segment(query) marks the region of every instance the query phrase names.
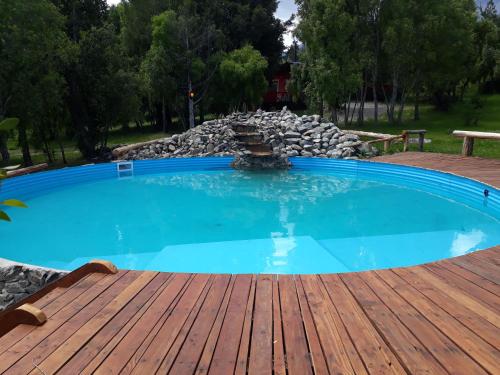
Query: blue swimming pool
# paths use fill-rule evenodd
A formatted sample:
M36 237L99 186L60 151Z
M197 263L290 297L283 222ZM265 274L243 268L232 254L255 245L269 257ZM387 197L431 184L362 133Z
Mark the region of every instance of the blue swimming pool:
M73 269L92 259L109 259L120 268L183 272L249 273L331 273L413 265L459 255L500 244L500 192L495 188L457 176L415 168L370 162L299 158L292 159L293 169L283 172L243 172L229 169L230 158L191 158L133 162L133 171L119 174L114 163L63 169L9 179L1 187L0 198L16 197L25 200L29 209L9 209L13 223L0 223L1 257L23 262L61 269Z

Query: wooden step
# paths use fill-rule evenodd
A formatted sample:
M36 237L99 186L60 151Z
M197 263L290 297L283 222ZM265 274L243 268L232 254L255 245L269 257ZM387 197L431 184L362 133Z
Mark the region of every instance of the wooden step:
M236 135L236 137L245 137L256 136L260 136L262 135L258 132L237 132Z
M271 151L251 151L251 156L258 157L266 157L273 156L273 152Z

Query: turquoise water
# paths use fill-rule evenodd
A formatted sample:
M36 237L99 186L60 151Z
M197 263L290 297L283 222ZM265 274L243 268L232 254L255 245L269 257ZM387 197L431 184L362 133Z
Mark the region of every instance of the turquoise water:
M265 173L224 171L177 172L108 179L64 187L27 199L28 209L9 209L13 223L0 223L1 257L61 269L73 269L94 258L112 260L119 268L183 272L251 273L312 273L343 272L412 265L460 255L500 243L500 220L451 199L407 187L359 178L349 178L330 173L299 171Z

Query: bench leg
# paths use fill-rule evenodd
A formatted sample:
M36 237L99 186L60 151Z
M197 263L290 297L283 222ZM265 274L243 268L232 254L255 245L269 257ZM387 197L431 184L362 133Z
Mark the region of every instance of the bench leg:
M464 137L462 152L462 155L465 156L472 156L474 143L474 138L472 137L466 137L468 136Z
M424 148L424 133L419 133L419 151L422 152L423 152Z
M409 135L407 134L403 134L403 152L407 152L408 151L409 143Z
M391 142L392 141L384 141L384 152L388 152L390 148Z

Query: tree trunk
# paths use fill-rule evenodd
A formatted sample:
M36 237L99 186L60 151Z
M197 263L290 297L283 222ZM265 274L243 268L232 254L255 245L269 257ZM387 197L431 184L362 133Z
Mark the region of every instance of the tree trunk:
M414 115L414 121L416 121L420 120L420 87L421 86L417 85L415 93Z
M21 122L18 128L19 132L19 144L21 145L23 157L23 162L24 166L32 166L33 162L31 156L29 146L26 129L24 125Z
M404 90L401 96L400 107L398 112L398 116L397 120L398 124L401 124L402 122L403 113L404 109L406 96Z
M398 90L398 80L396 72L394 72L393 75L393 84L391 96L388 108L388 117L389 123L393 124L395 119L394 117L395 113L395 108Z
M360 105L358 111L358 117L357 121L358 125L362 125L364 122L364 107L366 99L367 87L366 83L363 83L363 85L361 91L361 98Z
M61 154L62 159L64 164L66 165L68 164L67 161L66 157L63 143L62 143L60 139L58 142Z
M378 123L378 101L376 85L376 71L373 75L372 84L372 88L374 107L374 122L376 126Z
M203 100L199 102L199 115L200 123L202 123L206 120L204 118L205 114L204 111Z
M8 162L10 159L10 154L8 150L7 141L7 136L3 134L0 134L0 154L2 158L2 161Z
M89 159L95 156L95 145L88 133L88 129L87 125L89 121L88 117L78 85L76 76L74 71L70 71L68 78L69 98L68 97L71 120L77 140L78 147L84 158Z
M194 108L194 102L192 96L192 83L190 78L188 74L188 107L189 125L190 129L195 127Z
M344 117L344 126L347 126L348 124L350 109L351 99L351 95L349 95L348 101L346 105L345 104Z
M163 133L166 133L166 112L165 97L162 97L162 129Z

